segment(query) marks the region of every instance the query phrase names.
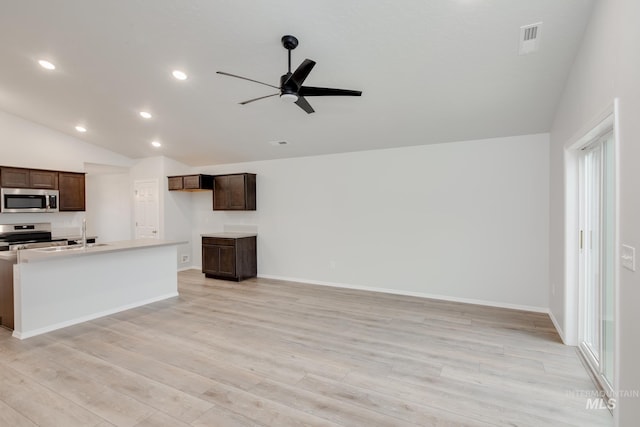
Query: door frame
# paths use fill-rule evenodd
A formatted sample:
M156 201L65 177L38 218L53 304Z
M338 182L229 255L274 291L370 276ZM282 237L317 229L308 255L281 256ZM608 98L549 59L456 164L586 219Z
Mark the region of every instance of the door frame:
M565 343L569 345L578 346L581 334L579 329L581 324L580 302L580 281L581 261L579 245L580 215L580 200L578 196L580 189L580 158L581 150L599 137L613 130L614 172L613 218L614 250L613 258L614 328L613 358L614 362L613 384L614 390L602 388L615 394L615 389L619 383L620 349L619 284L620 256L620 236L618 215L620 211L619 185L620 181L619 174L620 137L618 120L619 116L619 101L616 97L612 103L590 123L588 127L567 143L564 147L565 181L565 292L564 296L565 318Z

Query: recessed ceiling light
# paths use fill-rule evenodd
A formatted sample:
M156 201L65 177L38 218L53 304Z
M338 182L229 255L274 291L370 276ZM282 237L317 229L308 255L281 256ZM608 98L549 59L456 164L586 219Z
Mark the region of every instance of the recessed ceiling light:
M87 131L87 129L83 126L79 125L74 128L79 132L83 133Z
M44 60L40 60L38 61L39 65L48 70L55 70L55 65L48 61Z
M172 73L173 77L179 80L185 80L187 79L187 75L185 72L178 70L174 70Z
M162 144L161 143L157 141L155 141L151 142L151 144L152 146L157 148L161 147Z
M139 114L142 117L146 119L149 119L153 116L148 112L144 111L140 111Z

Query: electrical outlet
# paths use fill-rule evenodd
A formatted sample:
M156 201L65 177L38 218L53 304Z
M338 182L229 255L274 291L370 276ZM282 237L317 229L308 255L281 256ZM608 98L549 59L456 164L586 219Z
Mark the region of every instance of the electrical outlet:
M627 245L622 245L622 252L621 256L622 260L622 266L628 270L635 271L635 248Z
M181 257L181 261L182 263L186 263L189 262L189 257L190 259L189 255L183 254Z

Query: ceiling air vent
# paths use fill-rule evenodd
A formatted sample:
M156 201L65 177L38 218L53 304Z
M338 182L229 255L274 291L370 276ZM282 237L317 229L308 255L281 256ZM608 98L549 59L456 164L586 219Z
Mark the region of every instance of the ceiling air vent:
M520 27L519 54L523 55L535 52L539 49L539 45L541 33L542 22L536 23Z

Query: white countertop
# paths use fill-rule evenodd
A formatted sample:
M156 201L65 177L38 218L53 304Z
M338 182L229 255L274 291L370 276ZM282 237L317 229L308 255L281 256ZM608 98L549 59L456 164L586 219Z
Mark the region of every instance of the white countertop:
M18 251L18 263L25 263L50 260L61 258L74 257L92 255L121 251L140 249L154 247L177 245L189 243L185 241L172 241L152 239L139 239L135 240L118 241L106 243L90 244L83 248L79 245L31 249L27 249Z
M0 254L0 260L15 262L17 257L16 252L14 251L1 251Z
M201 237L225 238L238 238L255 237L258 235L255 233L250 233L228 232L216 232L218 233L213 233L201 234Z

